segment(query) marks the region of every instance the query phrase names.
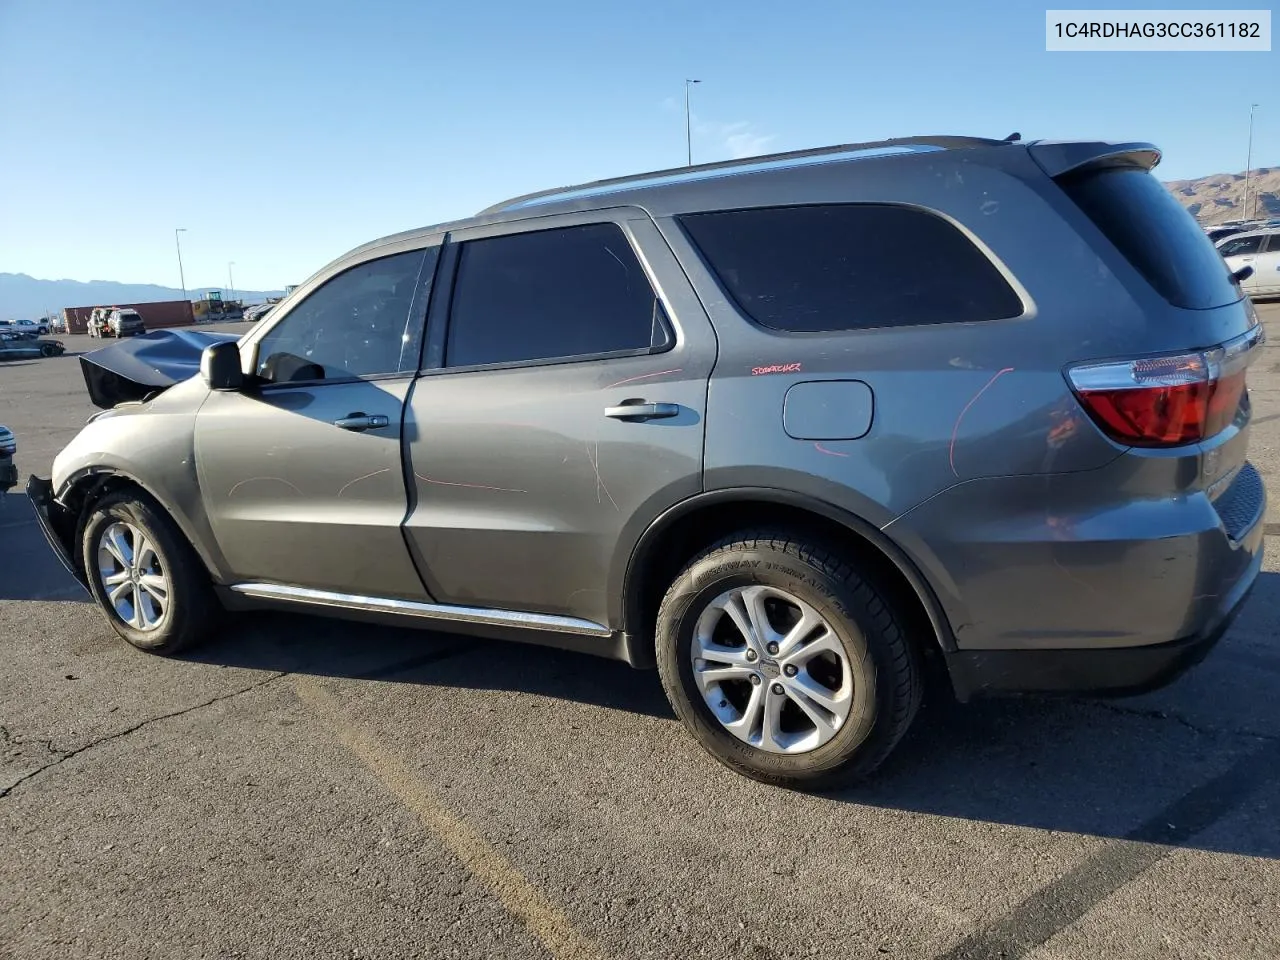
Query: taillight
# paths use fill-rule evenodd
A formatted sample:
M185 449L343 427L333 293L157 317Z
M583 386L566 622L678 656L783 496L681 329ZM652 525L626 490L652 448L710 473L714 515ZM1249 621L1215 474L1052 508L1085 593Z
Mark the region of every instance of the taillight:
M1250 349L1261 341L1261 327L1219 348L1176 356L1079 365L1069 369L1068 378L1082 405L1102 430L1115 441L1132 446L1161 447L1194 443L1218 434L1232 422L1244 396Z

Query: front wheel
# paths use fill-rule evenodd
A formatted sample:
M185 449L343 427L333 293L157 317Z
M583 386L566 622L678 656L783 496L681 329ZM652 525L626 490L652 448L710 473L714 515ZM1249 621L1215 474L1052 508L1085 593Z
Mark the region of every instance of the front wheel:
M140 650L169 655L206 638L215 629L220 609L204 565L171 518L151 499L137 490L109 494L93 506L82 528L82 560L90 588L115 633Z
M52 344L41 344L41 355L45 357L53 357L56 353L56 347Z
M734 535L695 558L674 581L661 604L656 627L656 654L663 685L677 715L704 748L733 770L767 783L813 789L841 786L867 777L885 760L911 724L921 701L922 683L916 653L904 635L901 620L881 592L837 554L782 532Z

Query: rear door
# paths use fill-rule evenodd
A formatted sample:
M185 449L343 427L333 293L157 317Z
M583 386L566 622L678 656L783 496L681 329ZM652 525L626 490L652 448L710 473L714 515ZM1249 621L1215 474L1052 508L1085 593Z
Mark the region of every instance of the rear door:
M441 276L453 275L451 295L433 304L426 369L414 388L406 423L415 502L406 529L431 593L441 602L573 618L608 627L618 623L618 590L613 589L640 533L669 506L701 491L706 384L715 356L715 338L705 313L649 217L629 208L470 229L453 234Z
M239 582L265 582L377 598L427 598L400 531L408 506L401 449L403 411L419 362L427 299L439 248L434 245L366 260L318 283L265 330L240 346L262 384L241 392L213 392L198 413L196 427L197 468L208 517L225 558Z

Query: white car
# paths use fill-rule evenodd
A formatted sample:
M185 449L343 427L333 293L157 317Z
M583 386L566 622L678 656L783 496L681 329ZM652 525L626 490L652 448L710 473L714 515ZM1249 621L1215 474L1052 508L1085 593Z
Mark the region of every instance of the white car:
M1230 271L1235 272L1246 266L1253 267L1253 273L1241 281L1241 287L1246 294L1252 297L1280 296L1280 227L1233 235L1218 242L1217 249L1224 259Z

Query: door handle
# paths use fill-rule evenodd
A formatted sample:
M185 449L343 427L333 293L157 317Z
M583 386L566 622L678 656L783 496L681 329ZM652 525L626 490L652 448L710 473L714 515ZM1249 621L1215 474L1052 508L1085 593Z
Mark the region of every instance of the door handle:
M680 406L674 403L666 402L647 403L643 402L625 402L620 405L605 408L605 416L626 421L644 421L654 419L674 418L680 414Z
M386 428L391 423L386 415L367 415L361 412L354 412L345 417L334 421L334 425L342 429L358 432L374 429Z

